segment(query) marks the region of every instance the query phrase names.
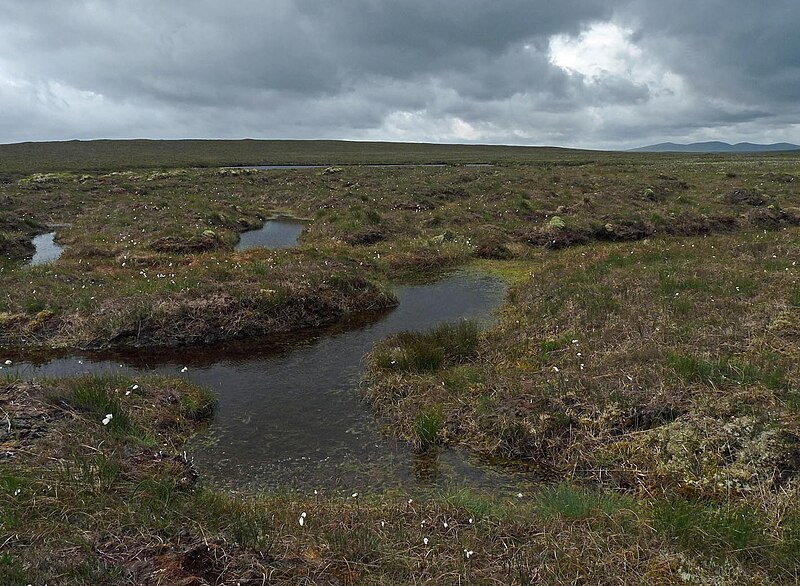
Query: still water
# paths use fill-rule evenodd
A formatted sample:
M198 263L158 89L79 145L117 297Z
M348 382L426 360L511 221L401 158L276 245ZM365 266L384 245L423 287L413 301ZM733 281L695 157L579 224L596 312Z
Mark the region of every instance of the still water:
M119 354L111 357L74 356L37 365L19 365L25 375L69 375L91 372L125 372L135 377L137 373L154 371L187 378L213 389L219 404L211 425L190 441L186 448L200 472L220 484L239 489L287 488L356 491L397 488L412 492L457 484L509 493L524 478L481 465L455 449L421 455L383 430L385 423L377 420L358 392L364 354L379 340L399 330L424 330L441 322L469 318L487 322L503 297L504 287L494 279L458 273L434 283L396 287L399 307L365 322L352 322L301 334L289 339L250 340L213 348Z
M34 237L32 242L35 248L35 252L33 257L30 262L32 266L44 264L54 261L60 257L64 248L54 242L55 231L50 233L42 234Z
M296 246L299 238L306 225L303 221L282 218L274 220L267 220L261 228L241 233L239 243L235 246L236 250L245 250L255 248L263 248L276 249Z

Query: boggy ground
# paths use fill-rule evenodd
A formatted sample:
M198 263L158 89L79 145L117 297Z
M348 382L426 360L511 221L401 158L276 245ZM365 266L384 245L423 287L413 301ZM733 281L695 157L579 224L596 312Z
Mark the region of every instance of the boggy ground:
M580 247L542 256L535 262L498 263L492 266L514 282L496 327L484 333L468 323L443 326L429 332L400 334L379 344L370 355L364 390L375 408L392 422L392 428L422 449L435 449L437 444L460 444L487 457L534 468L554 478L583 483L606 495L628 494L654 507L653 525L667 530L675 539L706 540L707 514L742 541L722 554L725 563L766 546L761 536L772 535L785 546L797 542L796 526L800 515L800 282L800 229L751 231L694 238L673 238ZM798 557L778 582L796 582ZM718 578L723 584L765 579L751 576ZM765 560L752 560L761 573ZM704 583L706 579L695 577L686 581Z
M371 353L367 387L369 399L416 443L457 442L493 457L509 458L617 488L656 493L670 491L707 497L781 494L800 479L800 412L798 400L800 344L800 229L775 232L753 232L580 247L554 255L543 255L538 263L516 264L518 281L509 294L498 325L483 335L466 323L420 334L401 334L383 342Z
M206 486L181 451L181 441L208 418L214 406L209 394L181 380L152 377L136 379L98 376L40 381L9 380L0 386L2 461L0 479L0 584L299 584L528 584L532 583L641 584L709 583L778 584L793 580L800 551L800 516L783 508L757 510L744 503L722 504L681 499L639 498L565 484L546 486L534 493L492 498L461 489L414 500L400 494L355 493L346 497L322 494L277 493L254 496L235 495Z
M609 241L634 241L666 235L701 235L753 229L777 230L800 223L800 205L793 158L788 156L736 157L685 157L543 152L539 158L512 160L504 149L496 152L502 164L492 167L383 167L345 166L303 170L175 169L110 172L67 171L8 176L0 185L0 239L6 259L0 268L0 345L85 348L198 344L284 331L330 322L348 313L389 307L395 302L384 286L388 280L462 264L474 258L533 260L541 251ZM239 233L281 212L311 220L297 250L233 252ZM29 268L18 262L31 254L29 237L54 225L65 253L55 264ZM490 158L494 150L475 151Z
M292 171L193 169L8 175L0 188L6 238L21 239L55 224L66 254L53 265L29 268L11 260L0 267L0 344L18 347L89 347L192 344L290 329L393 303L384 285L392 279L467 265L508 278L513 284L495 327L483 333L472 324L451 324L432 332L394 336L373 351L363 389L375 408L422 450L456 442L489 457L531 467L554 480L535 493L507 498L457 490L423 499L396 494L341 496L288 494L227 495L195 479L179 443L208 413L209 397L177 381L97 378L40 382L8 381L0 393L0 436L6 456L0 478L0 583L130 584L315 583L395 583L780 584L797 582L800 570L798 343L800 301L796 159L789 156L703 157L550 153L533 161L504 157L496 167L389 168L341 167ZM278 212L311 219L298 249L234 253L236 235Z

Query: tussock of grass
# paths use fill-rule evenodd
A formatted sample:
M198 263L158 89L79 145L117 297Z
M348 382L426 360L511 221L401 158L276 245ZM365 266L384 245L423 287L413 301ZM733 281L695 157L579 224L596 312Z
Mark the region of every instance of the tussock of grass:
M732 550L744 555L752 554L759 555L758 550L765 546L764 527L758 521L753 511L743 508L739 509L728 506L717 506L677 499L658 502L652 512L656 530L664 532L674 538L683 546L719 555L725 555Z
M127 411L122 405L120 399L120 389L123 381L122 377L110 376L89 376L78 379L73 379L70 385L71 395L67 399L76 409L86 412L92 417L98 420L103 420L108 414L113 417L108 425L108 429L120 434L135 434L136 431Z
M480 333L480 328L476 321L463 320L455 323L444 323L426 332L402 332L383 343L374 355L374 364L379 368L391 371L422 372L430 372L438 370L446 365L460 364L474 358L477 351Z
M542 516L559 516L571 519L580 519L599 514L611 517L618 514L622 511L629 511L638 507L634 500L596 490L590 490L565 483L561 483L543 490L535 496L535 507Z
M444 424L443 412L440 406L426 406L421 409L414 422L413 431L416 445L419 448L425 449L437 443Z

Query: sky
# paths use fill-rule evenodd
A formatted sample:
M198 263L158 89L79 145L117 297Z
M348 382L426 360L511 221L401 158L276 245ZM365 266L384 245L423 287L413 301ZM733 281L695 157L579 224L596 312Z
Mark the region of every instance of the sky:
M372 140L417 142L543 145L622 150L663 141L688 142L709 140L800 143L800 2L794 0L356 0L0 0L0 143L101 138L224 138Z

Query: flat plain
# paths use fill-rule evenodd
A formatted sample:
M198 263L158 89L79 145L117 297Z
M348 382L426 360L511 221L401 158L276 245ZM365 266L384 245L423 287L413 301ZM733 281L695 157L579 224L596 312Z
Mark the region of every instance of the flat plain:
M265 583L693 583L780 584L798 581L800 546L800 405L798 361L800 334L800 162L797 154L741 155L632 154L511 147L268 141L101 141L0 146L0 346L10 359L87 350L189 346L291 332L393 307L392 283L437 277L457 269L492 274L510 286L492 328L462 321L425 332L404 332L381 342L370 352L361 387L366 401L413 450L425 451L456 444L495 464L532 471L542 479L533 494L488 494L462 486L421 498L364 490L353 496L277 492L232 495L197 477L181 453L181 443L213 414L213 394L174 379L129 380L106 376L28 381L9 375L0 387L0 578L4 583L135 584ZM235 251L240 234L280 215L308 221L297 247ZM55 263L28 267L32 236L53 231L65 251ZM316 168L255 170L234 167L261 164L322 165Z

